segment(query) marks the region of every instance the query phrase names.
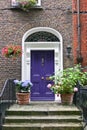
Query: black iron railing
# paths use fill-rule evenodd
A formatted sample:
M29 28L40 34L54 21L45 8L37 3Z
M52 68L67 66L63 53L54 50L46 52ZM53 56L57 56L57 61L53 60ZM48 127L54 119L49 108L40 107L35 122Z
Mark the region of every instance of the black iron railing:
M16 100L15 86L13 82L14 79L7 79L5 82L4 86L0 94L0 130L2 130L2 125L4 120L5 112L6 109L10 107L9 106L15 102Z
M78 108L81 112L82 116L82 120L84 123L83 130L87 125L87 86L80 86L82 85L78 82L77 86L78 88L78 93L77 91L74 95L73 103L74 101L74 103Z

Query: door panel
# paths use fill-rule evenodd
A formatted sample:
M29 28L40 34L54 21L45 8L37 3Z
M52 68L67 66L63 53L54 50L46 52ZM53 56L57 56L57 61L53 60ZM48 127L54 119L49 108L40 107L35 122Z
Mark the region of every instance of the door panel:
M33 84L33 87L31 89L31 100L54 100L54 95L52 91L47 88L47 84L51 82L46 78L53 74L54 70L54 51L31 51L31 80Z

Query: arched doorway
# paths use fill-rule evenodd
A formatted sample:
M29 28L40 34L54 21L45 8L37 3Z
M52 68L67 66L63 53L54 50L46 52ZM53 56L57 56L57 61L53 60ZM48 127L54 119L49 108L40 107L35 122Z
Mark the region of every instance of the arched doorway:
M47 78L58 70L62 70L63 68L63 61L62 56L63 58L62 49L63 51L62 44L62 37L59 32L51 28L45 27L37 27L29 30L24 34L22 41L23 54L22 57L22 80L24 80L28 79L32 81L33 82L33 86L31 90L31 100L54 100L54 94L47 88L47 84L50 82L47 79Z

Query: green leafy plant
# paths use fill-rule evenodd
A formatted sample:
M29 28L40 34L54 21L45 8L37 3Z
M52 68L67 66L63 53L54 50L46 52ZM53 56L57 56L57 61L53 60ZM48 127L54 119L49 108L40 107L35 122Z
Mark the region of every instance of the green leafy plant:
M82 66L78 64L73 67L64 69L61 73L61 71L59 71L54 75L49 77L49 79L53 81L53 84L48 85L47 87L51 89L54 93L58 93L63 94L68 93L72 93L76 91L78 91L76 87L78 81L80 81L81 85L83 86L87 84L87 72L82 72L81 67Z
M20 6L21 9L25 11L26 11L31 7L35 6L37 2L37 0L18 0L18 2Z

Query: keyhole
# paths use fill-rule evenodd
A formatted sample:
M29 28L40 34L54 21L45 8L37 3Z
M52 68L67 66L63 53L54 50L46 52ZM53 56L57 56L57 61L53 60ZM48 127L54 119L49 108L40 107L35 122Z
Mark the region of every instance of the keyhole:
M43 56L41 60L42 66L44 65L44 60Z

